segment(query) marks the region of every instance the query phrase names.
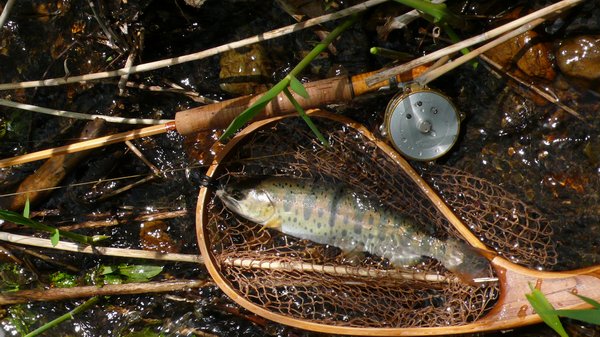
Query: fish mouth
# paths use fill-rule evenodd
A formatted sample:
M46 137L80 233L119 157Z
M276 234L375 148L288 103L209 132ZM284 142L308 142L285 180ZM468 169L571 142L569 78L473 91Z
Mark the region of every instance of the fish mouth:
M251 216L246 210L240 201L234 197L234 196L223 189L216 190L216 195L223 203L227 209L240 216L254 223L263 224L269 220L267 219L260 219L256 217Z
M234 212L237 214L242 215L241 209L240 202L228 193L223 189L220 189L216 191L216 196L224 203L225 207Z

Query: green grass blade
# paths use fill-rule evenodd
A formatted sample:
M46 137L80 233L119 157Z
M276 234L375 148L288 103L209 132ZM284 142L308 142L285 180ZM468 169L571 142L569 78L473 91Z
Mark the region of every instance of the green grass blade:
M394 0L397 2L413 8L418 10L430 16L431 21L436 24L441 23L446 23L455 27L458 28L464 27L465 23L463 18L455 14L449 10L445 4L435 4L428 1L420 0Z
M292 90L300 96L308 100L309 96L309 95L304 86L295 76L289 75L290 81L289 85Z
M580 310L554 310L555 314L560 316L592 324L600 325L600 309L582 309Z
M568 337L568 335L564 329L552 305L543 294L540 290L535 288L530 285L531 290L532 290L531 294L527 294L525 295L527 299L532 306L535 311L546 324L554 330L562 337Z
M337 27L324 38L322 42L317 44L306 57L305 57L292 69L288 75L269 90L256 102L244 111L237 117L232 122L227 128L219 139L221 141L226 140L256 116L269 102L290 85L291 79L294 78L302 88L301 90L296 83L294 86L299 90L306 92L305 88L302 85L295 77L336 38L346 29L354 23L359 16L353 15ZM303 94L297 93L301 96Z
M299 114L319 140L324 146L329 146L329 142L325 138L320 132L316 126L312 121L305 111L287 89L283 89L286 96L297 110Z
M576 294L574 295L580 298L580 299L593 306L594 308L599 309L600 309L600 303L591 298L581 295Z
M26 218L30 218L30 201L28 196L27 196L24 207L23 212L23 216Z
M86 310L93 305L100 299L96 296L91 298L71 311L45 324L39 328L31 332L23 337L32 337L37 336L67 320L71 319L77 314L81 312Z
M58 243L58 237L60 236L68 238L76 242L87 244L91 245L99 241L99 237L91 237L70 232L66 231L61 231L51 226L46 225L28 218L27 218L20 214L15 212L4 210L0 210L0 220L4 220L20 225L26 226L36 230L44 231L50 233L52 236L51 240L53 244Z
M289 78L286 77L281 81L274 86L264 94L251 106L245 110L237 117L231 123L224 132L219 139L221 141L225 140L229 138L238 130L251 120L274 98L284 89L289 85Z

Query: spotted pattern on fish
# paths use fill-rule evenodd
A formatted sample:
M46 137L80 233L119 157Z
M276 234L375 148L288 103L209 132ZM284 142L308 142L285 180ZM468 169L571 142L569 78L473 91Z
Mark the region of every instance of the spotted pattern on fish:
M393 265L402 266L412 265L424 256L431 257L443 263L446 268L453 271L462 272L461 267L468 273L480 275L485 268L487 273L488 261L457 240L440 240L419 230L412 219L395 214L384 208L373 206L368 200L344 186L330 186L306 180L277 177L265 179L249 186L229 186L227 190L219 190L217 194L228 208L243 217L266 226L277 229L286 234L324 244L336 246L347 252L362 250L388 259ZM465 263L473 263L477 266L471 267ZM239 200L232 196L242 196Z

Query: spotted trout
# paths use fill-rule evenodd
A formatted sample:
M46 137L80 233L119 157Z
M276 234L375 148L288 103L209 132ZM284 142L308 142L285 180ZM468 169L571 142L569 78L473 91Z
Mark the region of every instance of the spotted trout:
M308 180L274 177L262 180L228 185L215 193L228 209L246 219L269 228L276 229L287 235L337 247L346 252L362 251L388 259L392 265L405 267L413 265L424 257L434 258L465 282L473 284L475 279L489 276L489 262L473 248L455 239L441 240L418 230L413 220L407 217L395 214L383 207L376 206L349 188L341 186L331 186Z

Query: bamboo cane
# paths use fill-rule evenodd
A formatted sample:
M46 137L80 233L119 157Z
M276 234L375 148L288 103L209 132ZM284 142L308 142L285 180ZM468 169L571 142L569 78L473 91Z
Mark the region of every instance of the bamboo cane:
M31 302L54 301L96 296L123 295L179 291L185 291L190 289L203 287L211 284L211 281L203 280L176 280L174 281L156 282L134 283L98 286L84 286L68 288L56 288L36 290L24 290L11 293L4 293L0 294L0 305L11 305Z

